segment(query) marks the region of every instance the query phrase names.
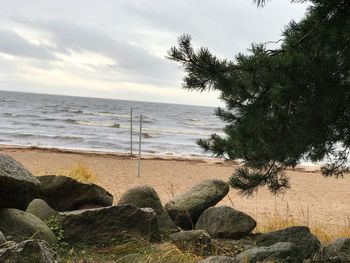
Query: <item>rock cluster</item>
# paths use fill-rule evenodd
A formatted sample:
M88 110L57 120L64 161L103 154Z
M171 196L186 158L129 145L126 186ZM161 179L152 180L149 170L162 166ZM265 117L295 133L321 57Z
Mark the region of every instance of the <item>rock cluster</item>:
M54 175L35 177L20 164L9 156L0 155L0 262L15 262L52 263L57 262L57 255L51 247L59 240L73 246L103 246L116 242L122 242L136 235L153 242L169 241L176 245L179 249L189 251L206 257L201 263L216 262L220 263L257 262L288 262L292 263L307 262L350 262L350 239L340 239L321 248L319 240L310 232L309 228L301 226L287 228L263 234L252 233L258 223L250 216L229 206L216 206L227 194L229 190L228 184L218 179L207 180L194 186L188 191L172 200L163 206L156 191L151 186L141 186L130 189L122 195L117 205L113 205L113 196L99 185L82 183L68 177ZM223 243L230 253L213 256L214 248ZM48 226L55 221L55 227L61 228L63 236L56 236Z
M170 217L166 210L164 208L157 193L152 187L148 186L141 186L130 189L122 195L118 202L118 205L123 205L128 204L133 205L140 208L148 208L146 207L152 208L155 212L157 216L159 223L159 227L166 230L177 229L177 227Z
M188 191L169 202L165 206L165 208L175 223L177 225L183 229L193 229L200 215L208 208L215 205L226 196L229 191L229 187L228 184L220 180L206 180L201 183L194 186Z

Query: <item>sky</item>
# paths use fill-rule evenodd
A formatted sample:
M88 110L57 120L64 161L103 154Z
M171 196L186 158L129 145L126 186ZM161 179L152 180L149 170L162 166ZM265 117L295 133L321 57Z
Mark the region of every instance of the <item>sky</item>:
M206 47L219 57L232 59L240 52L246 52L252 42L266 42L280 39L283 28L293 19L297 21L303 17L306 9L306 4L291 4L289 0L273 0L263 8L258 8L249 0L85 0L21 0L11 1L0 0L0 90L4 90L105 98L214 106L221 105L216 92L192 92L180 88L184 74L183 69L177 64L166 59L167 51L177 43L178 37L185 33L192 35L194 47Z

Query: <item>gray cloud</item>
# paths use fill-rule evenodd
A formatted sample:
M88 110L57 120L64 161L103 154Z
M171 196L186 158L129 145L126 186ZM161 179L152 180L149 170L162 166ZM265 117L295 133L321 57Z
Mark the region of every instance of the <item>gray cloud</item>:
M56 59L52 51L48 47L40 46L32 44L22 37L11 31L5 30L0 30L0 52L16 56L48 60L52 60Z
M0 60L1 66L11 69L5 83L0 81L0 85L11 86L11 80L17 88L21 82L20 76L25 75L26 66L37 69L65 71L68 75L85 79L93 79L96 83L100 81L151 85L165 88L180 89L179 83L183 72L178 66L164 58L168 49L176 44L178 36L186 32L193 36L193 43L197 46L206 46L221 57L233 58L238 52L245 52L251 42L263 42L279 39L284 26L292 19L300 19L305 11L305 5L295 4L290 6L290 0L274 0L262 9L256 8L250 0L134 0L103 1L99 0L51 0L17 0L12 2L1 0L0 20L1 28L6 30L0 31L0 52L26 58L26 65L16 65L15 61ZM109 64L87 65L87 69L62 60L74 56L73 52L93 52L109 58L115 63ZM51 46L33 44L27 41L24 36L19 35L21 31L12 31L12 25L21 25L28 29L43 31L50 37ZM40 91L47 85L49 91L53 88L42 81ZM61 91L69 95L69 87L62 87ZM163 95L155 100L162 101L169 100ZM136 93L130 92L130 99L135 99ZM35 91L35 85L28 84L29 89ZM111 93L102 93L98 95L111 97ZM196 100L195 94L187 93L192 97ZM145 93L140 92L140 100ZM217 100L210 98L214 104ZM83 86L76 90L84 90Z
M33 21L26 19L18 19L17 22L23 23L48 32L53 38L52 40L56 47L52 52L60 52L65 54L69 54L70 50L79 52L86 51L97 53L105 56L115 61L115 65L108 68L109 71L115 71L127 74L134 80L141 82L161 83L165 84L174 83L179 77L175 64L171 63L163 58L154 55L150 53L145 49L141 47L133 45L124 40L120 40L112 37L99 29L92 26L89 27L66 21L55 20L41 21Z

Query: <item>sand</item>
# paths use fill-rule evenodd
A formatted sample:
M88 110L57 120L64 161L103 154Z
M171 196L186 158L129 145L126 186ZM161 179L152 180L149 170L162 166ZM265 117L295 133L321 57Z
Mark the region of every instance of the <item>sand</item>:
M211 178L217 178L227 181L237 164L224 162L218 159L180 158L147 156L141 160L141 176L137 178L137 160L126 155L118 154L105 154L89 152L81 152L45 149L2 146L0 149L0 153L10 155L20 162L35 175L52 174L58 174L80 163L87 165L97 175L97 183L113 194L116 202L123 192L132 187L146 184L154 187L158 193L163 203L167 202L177 195L185 191L195 184L203 180ZM322 177L318 171L308 171L305 167L292 171L285 171L291 180L291 189L283 195L273 196L265 189L259 190L257 194L249 198L240 196L237 191L231 189L227 196L219 204L232 206L249 214L261 224L276 213L283 217L290 217L310 225L319 223L330 226L349 226L350 210L350 174L343 179L327 178Z

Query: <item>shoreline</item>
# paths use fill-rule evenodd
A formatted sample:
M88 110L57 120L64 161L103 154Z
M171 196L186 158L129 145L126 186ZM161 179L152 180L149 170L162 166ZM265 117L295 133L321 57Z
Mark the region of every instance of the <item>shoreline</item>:
M91 156L111 156L122 159L137 159L139 155L135 154L131 155L129 153L113 151L104 151L84 149L74 149L55 147L26 146L22 145L4 144L0 144L0 149L17 150L34 151L38 151L52 153L65 153L82 155ZM163 160L186 161L199 161L208 162L212 161L217 162L232 162L238 165L238 162L232 161L227 161L220 158L210 157L195 155L187 155L165 154L159 154L141 153L141 159L144 160L152 159L157 160Z
M123 160L138 160L138 155L133 153L132 157L129 153L122 152L102 151L98 151L86 149L73 149L53 147L28 146L5 144L0 144L0 153L2 149L9 150L13 150L34 151L50 153L74 154L79 155L95 157L96 156L108 156ZM141 160L150 160L169 161L190 162L214 164L218 164L228 166L240 166L241 162L233 160L225 160L221 158L214 157L198 156L190 155L192 156L173 155L157 154L141 153ZM311 173L316 173L320 171L320 165L314 164L309 165L307 164L299 164L293 169L286 169L286 171L297 171Z

